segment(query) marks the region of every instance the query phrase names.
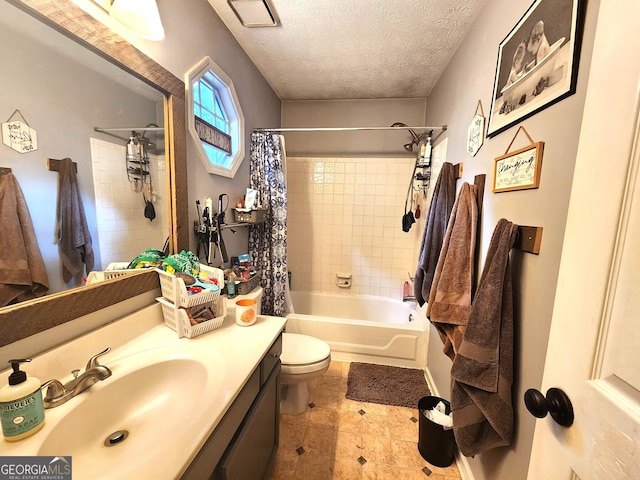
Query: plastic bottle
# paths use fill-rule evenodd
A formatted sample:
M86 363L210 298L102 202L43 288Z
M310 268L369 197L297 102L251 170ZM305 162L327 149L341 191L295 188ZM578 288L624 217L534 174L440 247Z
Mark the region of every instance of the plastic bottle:
M236 294L236 286L235 281L236 277L235 274L231 272L228 276L226 283L227 291L227 297L230 299L235 298Z
M27 378L26 372L19 370L19 363L30 362L32 359L14 359L9 361L14 371L9 377L8 385L0 389L0 407L2 431L6 441L16 441L31 436L43 427L45 418L40 379L33 377Z

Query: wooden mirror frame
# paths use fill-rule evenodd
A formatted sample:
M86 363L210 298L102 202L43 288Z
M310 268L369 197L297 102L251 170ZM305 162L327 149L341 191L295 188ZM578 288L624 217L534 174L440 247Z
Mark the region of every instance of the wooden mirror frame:
M133 46L124 39L69 0L5 0L153 87L164 94L165 128L165 142L170 220L170 252L177 252L189 249L189 236L187 204L186 134L185 121L185 89L184 82ZM158 276L153 272L142 272L138 274L85 287L81 287L20 303L0 313L0 347L150 291L159 288Z

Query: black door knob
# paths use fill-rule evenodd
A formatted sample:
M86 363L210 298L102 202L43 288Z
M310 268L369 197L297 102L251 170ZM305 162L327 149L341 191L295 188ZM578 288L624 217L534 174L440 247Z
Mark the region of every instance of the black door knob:
M551 388L547 390L546 398L540 391L534 389L530 389L525 392L524 397L525 406L530 413L538 418L544 418L549 413L554 421L563 426L568 427L572 425L574 418L574 414L572 404L565 392L557 388Z

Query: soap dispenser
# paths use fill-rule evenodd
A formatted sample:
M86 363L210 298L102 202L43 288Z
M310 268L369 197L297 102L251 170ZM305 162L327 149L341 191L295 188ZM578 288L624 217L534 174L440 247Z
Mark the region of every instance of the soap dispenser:
M0 389L0 404L2 431L6 441L16 441L34 434L44 426L44 408L41 389L41 383L39 379L32 377L27 378L27 374L19 369L20 363L32 361L29 359L14 359L9 361L13 369L13 373L9 376L8 385Z

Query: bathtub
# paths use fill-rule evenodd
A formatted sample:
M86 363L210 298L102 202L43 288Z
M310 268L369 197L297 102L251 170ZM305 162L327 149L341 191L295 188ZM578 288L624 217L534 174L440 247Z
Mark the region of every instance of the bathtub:
M427 319L414 303L373 296L341 295L299 291L292 291L291 295L295 312L287 315L286 331L292 333L301 333L321 339L330 345L333 359L416 368L426 368L428 336Z

